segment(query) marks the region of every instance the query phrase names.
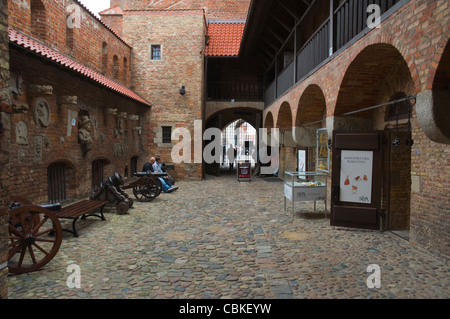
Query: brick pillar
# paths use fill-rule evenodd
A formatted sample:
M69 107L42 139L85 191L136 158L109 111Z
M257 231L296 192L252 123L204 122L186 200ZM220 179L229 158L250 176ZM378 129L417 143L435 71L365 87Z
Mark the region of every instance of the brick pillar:
M0 0L0 117L1 121L0 130L0 299L6 299L8 295L7 284L7 277L8 271L7 264L8 242L8 230L7 225L9 220L7 207L8 197L7 189L8 187L8 172L7 168L9 163L9 149L10 127L10 117L11 109L9 95L9 71L8 28L8 13L7 0Z

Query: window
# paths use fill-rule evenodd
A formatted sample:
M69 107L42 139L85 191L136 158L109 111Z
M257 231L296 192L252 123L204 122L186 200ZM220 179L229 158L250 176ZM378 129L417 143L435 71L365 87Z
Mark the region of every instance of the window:
M156 45L151 45L151 60L161 60L161 45L155 44Z
M128 73L128 61L126 57L124 57L123 60L123 80L126 84L127 83Z
M72 27L67 26L66 29L66 45L68 49L72 51L74 48L74 28Z
M172 127L168 126L169 127L165 126L167 127L162 127L162 134L163 132L162 141L164 143L172 143L171 135L172 133Z
M113 75L114 79L119 79L119 60L117 56L118 55L114 55L113 60Z

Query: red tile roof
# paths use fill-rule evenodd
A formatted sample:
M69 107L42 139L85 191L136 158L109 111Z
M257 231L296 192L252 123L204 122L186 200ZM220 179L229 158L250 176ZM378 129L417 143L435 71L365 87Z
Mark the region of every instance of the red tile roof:
M130 89L85 66L70 58L48 47L25 35L9 27L9 39L11 43L14 43L21 47L36 53L61 65L77 72L107 88L148 106L152 105Z
M214 56L218 57L219 56L225 57L226 56L232 56L230 57L238 56L240 47L245 25L245 22L223 22L217 23L211 22L213 23L209 23L207 35L209 36L209 45L206 46L205 55L210 57Z

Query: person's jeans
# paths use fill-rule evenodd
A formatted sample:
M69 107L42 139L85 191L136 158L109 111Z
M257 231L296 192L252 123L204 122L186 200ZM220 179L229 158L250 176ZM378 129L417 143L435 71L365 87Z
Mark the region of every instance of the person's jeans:
M161 177L159 177L159 181L160 180L162 184L163 190L164 193L168 193L168 190L173 187L173 186L169 180Z

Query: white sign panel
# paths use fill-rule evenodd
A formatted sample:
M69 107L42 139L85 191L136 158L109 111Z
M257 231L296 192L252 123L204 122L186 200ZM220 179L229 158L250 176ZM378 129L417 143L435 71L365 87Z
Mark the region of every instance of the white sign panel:
M373 151L342 151L341 156L340 192L340 201L358 203L371 204L372 185L373 163Z
M298 153L298 172L305 172L306 170L306 151L304 150L299 150Z
M326 200L327 190L325 186L319 187L295 187L293 188L285 183L284 193L286 198L292 201L315 201Z

